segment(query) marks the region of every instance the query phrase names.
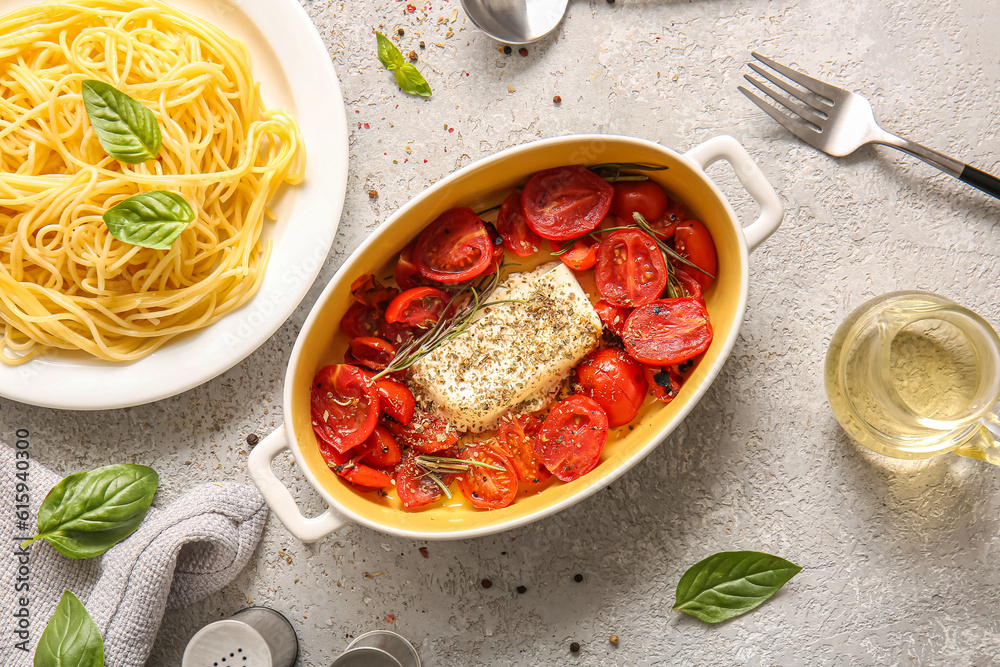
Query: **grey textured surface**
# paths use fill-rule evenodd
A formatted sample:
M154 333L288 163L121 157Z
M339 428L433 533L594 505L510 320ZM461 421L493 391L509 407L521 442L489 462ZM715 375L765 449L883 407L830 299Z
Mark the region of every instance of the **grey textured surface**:
M721 132L740 138L776 186L787 208L784 226L752 256L748 315L731 358L699 406L657 451L608 489L555 517L500 536L455 543L420 544L353 526L311 547L296 543L272 517L255 560L229 589L165 619L149 666L177 665L185 643L200 626L252 603L276 607L290 616L302 640L302 665L327 666L354 634L387 627L415 640L426 665L712 665L991 664L999 652L1000 471L978 462L947 459L915 469L891 470L863 458L840 431L826 403L820 375L827 341L849 310L873 295L899 288L925 288L950 296L1000 325L999 203L900 153L874 147L837 161L798 143L735 91L752 49L867 94L886 126L995 172L1000 171L1000 1L886 2L879 0L573 2L561 27L544 41L508 56L466 22L459 3L435 0L407 14L404 2L366 3L306 3L338 68L352 125L350 190L340 233L319 281L294 317L262 348L228 373L179 397L126 411L73 414L2 403L3 435L25 426L40 461L69 471L120 461L144 462L162 473L161 506L201 480L245 479L246 435L270 433L281 421L280 394L285 363L300 324L322 285L372 228L429 183L478 158L534 138L593 131L644 136L683 151ZM687 565L725 548L774 552L806 567L775 599L745 617L712 628L671 610L674 586ZM429 102L400 94L375 59L373 28L405 28L404 52L415 48L435 94ZM755 214L724 165L711 169L746 220ZM286 462L284 475L305 505L318 510L317 499Z

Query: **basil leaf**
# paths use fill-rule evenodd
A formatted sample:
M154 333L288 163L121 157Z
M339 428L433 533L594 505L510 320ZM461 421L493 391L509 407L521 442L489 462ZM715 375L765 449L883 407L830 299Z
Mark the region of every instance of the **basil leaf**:
M423 96L431 96L432 92L430 86L414 64L405 61L400 51L392 41L380 32L376 32L379 59L388 70L394 71L397 84L401 90L407 93Z
M779 557L754 551L720 552L699 562L686 571L677 585L675 608L709 623L718 623L751 611L769 598L803 568Z
M104 644L100 631L84 606L72 592L65 590L53 615L44 629L35 652L33 663L34 667L103 667L105 659Z
M186 226L195 219L195 212L182 196L168 191L153 191L132 196L103 213L103 219L113 237L125 243L156 249L169 249L172 244L180 235Z
M69 475L53 487L42 502L38 517L38 534L26 542L24 546L43 538L64 556L77 559L99 556L134 532L145 516L158 486L158 474L149 467L129 464L118 464Z
M404 60L401 52L392 41L380 32L376 31L378 57L384 67L390 70L395 70L403 64Z
M395 73L396 82L404 92L427 97L432 95L431 88L422 75L412 63L403 63Z
M107 83L96 80L85 80L82 85L82 95L89 119L102 146L109 156L126 163L137 164L156 157L161 147L162 137L158 123L153 113L140 102Z

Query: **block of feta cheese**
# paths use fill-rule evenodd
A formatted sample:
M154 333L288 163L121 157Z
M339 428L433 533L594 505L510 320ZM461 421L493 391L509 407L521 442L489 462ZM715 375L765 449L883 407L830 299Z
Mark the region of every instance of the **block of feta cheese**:
M494 428L499 418L513 408L515 412L536 410L544 406L548 397L554 396L575 365L599 344L602 334L601 320L570 269L560 262L544 264L533 271L513 274L497 287L489 301L516 300L524 303L505 303L483 308L465 333L441 346L411 366L410 385L418 402L462 431L477 432Z

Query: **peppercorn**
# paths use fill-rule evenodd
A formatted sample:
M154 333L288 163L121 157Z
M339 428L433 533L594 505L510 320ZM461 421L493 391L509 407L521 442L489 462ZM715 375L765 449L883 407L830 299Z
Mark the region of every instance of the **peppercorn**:
M577 642L572 642L570 645L570 651L573 653L578 653L580 650L580 644Z
M502 50L505 55L509 55L512 53L512 49L509 45L505 45Z
M519 48L519 53L522 57L526 57L528 54L528 49L524 47Z
M408 55L408 58L412 61L417 61L418 57L418 56L415 50L411 50Z
M573 578L575 582L579 583L583 581L583 575L578 573L579 574L575 574Z
M403 28L398 28L397 33L400 36L404 36L405 33Z
M609 642L613 645L617 646L619 643L619 638L616 634L612 634L609 639Z
M516 587L516 589L517 593L522 594L526 593L527 589L524 585L520 585Z
M553 103L556 104L561 104L562 101L561 96L557 95L556 94L553 98Z
M246 441L252 447L259 443L259 438L256 434L252 433L247 436Z
M492 585L492 581L488 578L484 578L481 582L481 586L485 589L489 589Z
M378 195L378 191L374 189L371 189L368 194L371 200L372 199L376 199Z

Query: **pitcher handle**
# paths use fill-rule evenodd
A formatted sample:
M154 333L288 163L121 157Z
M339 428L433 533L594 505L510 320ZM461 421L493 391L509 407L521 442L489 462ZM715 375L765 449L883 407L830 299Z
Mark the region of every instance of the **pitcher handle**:
M955 453L965 457L984 461L996 465L1000 465L1000 419L994 413L990 413L979 420L980 429L976 437L954 450Z

